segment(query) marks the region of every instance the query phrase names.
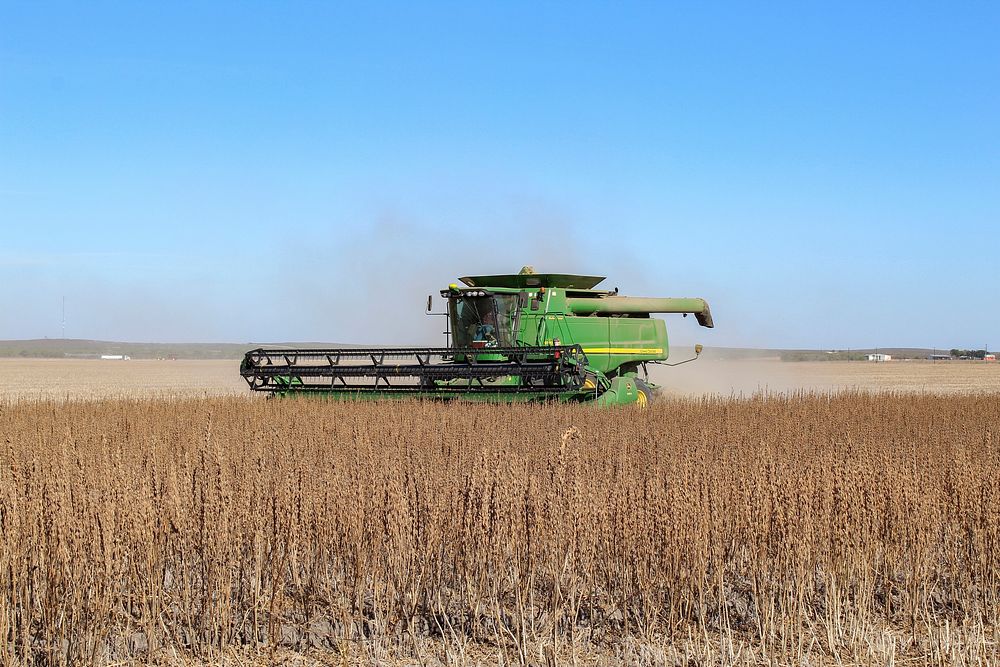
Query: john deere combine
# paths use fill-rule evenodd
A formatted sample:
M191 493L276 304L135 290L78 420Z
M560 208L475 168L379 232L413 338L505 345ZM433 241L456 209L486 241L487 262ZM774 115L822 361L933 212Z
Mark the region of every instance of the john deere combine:
M595 289L604 277L558 274L536 274L527 266L519 274L470 276L440 292L447 304L446 348L419 348L256 349L246 353L240 371L252 390L282 394L318 394L347 398L381 398L407 396L502 401L528 401L550 399L565 401L595 401L599 404L648 404L653 394L645 372L648 363L664 363L668 358L668 340L664 321L649 317L653 313L693 314L701 326L714 327L708 304L701 298L645 298L620 296L617 291ZM428 313L433 302L428 296Z

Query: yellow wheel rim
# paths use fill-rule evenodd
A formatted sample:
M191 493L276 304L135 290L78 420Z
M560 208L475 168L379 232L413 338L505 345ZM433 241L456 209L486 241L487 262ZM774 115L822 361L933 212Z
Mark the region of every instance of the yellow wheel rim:
M637 392L637 401L636 403L638 407L643 409L648 407L648 400L647 395L641 390Z

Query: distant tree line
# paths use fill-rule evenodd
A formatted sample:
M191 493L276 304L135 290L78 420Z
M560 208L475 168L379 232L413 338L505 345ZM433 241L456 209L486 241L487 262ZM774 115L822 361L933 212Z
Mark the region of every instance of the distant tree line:
M967 358L983 360L988 352L984 349L974 350L951 349L949 354L953 357L958 358Z

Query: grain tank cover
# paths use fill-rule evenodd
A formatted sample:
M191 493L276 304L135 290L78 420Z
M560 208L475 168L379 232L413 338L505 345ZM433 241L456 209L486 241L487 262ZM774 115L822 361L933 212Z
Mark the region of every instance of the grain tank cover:
M538 287L588 290L593 288L604 280L604 276L588 276L567 274L537 273L522 273L518 274L510 274L475 276L468 276L460 278L461 282L470 287L527 288Z

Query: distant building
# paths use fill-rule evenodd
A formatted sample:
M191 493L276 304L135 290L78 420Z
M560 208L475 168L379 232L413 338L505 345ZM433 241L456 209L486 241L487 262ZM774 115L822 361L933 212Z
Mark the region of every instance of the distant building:
M928 360L949 360L952 358L950 354L933 354L928 356Z
M130 360L130 356L126 355L101 355L101 360Z
M884 362L889 361L893 358L888 354L878 353L868 354L866 359L871 362Z
M995 353L988 353L984 355L984 361L991 362L996 362L997 358Z

